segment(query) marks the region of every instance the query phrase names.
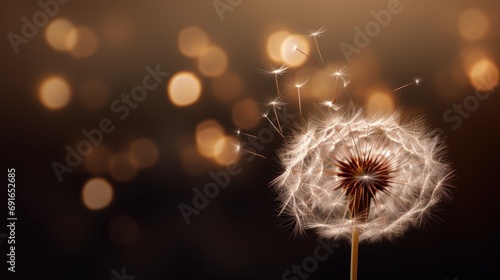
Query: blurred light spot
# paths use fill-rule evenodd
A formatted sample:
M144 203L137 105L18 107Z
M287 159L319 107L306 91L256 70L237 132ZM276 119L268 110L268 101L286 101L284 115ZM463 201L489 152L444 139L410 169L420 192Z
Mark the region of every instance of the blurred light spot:
M239 96L241 95L243 88L243 82L240 76L233 72L227 72L221 76L214 78L212 84L212 90L216 98L223 102L227 102L235 100Z
M201 55L205 52L208 47L209 43L209 38L207 34L200 28L196 26L191 26L183 29L179 34L178 41L178 45L181 52L185 55L189 57L197 57Z
M460 58L463 64L463 68L465 72L469 71L473 64L482 59L486 59L487 57L485 50L479 46L475 45L467 45L460 50Z
M84 158L84 164L88 171L94 175L101 175L105 174L108 170L109 160L111 158L112 154L111 150L106 146L102 144L94 147L89 155Z
M168 95L171 102L176 106L181 107L188 106L194 103L199 99L201 92L201 84L198 78L193 74L189 72L180 72L173 76L169 83L168 88Z
M232 118L233 122L238 128L245 129L249 129L253 128L258 125L261 119L262 119L260 110L256 102L250 99L247 99L240 101L233 106L232 113Z
M370 95L367 102L365 106L366 110L369 115L384 114L389 114L394 112L395 108L393 97L389 94L385 92L380 91L376 91Z
M82 198L85 206L91 210L98 210L107 207L111 202L113 198L113 188L109 182L102 178L93 178L86 182L83 188L82 194Z
M209 168L208 160L205 158L203 158L194 146L188 146L182 150L181 155L181 164L185 172L189 175L199 175L206 174Z
M281 51L283 43L290 35L290 33L286 31L279 31L270 35L267 40L267 53L268 55L273 61L278 62L284 62L283 57L282 59Z
M80 88L80 100L82 104L86 109L93 110L99 109L103 107L108 101L110 94L108 87L101 81L97 79L90 79L83 83Z
M239 155L236 148L238 144L237 139L231 136L221 138L216 144L215 147L215 154L216 152L215 159L216 163L223 165L229 165L234 163L239 160Z
M130 154L132 161L137 167L141 168L145 168L152 167L157 161L159 157L159 150L156 144L147 138L141 138L132 142L129 149Z
M205 51L203 53L198 59L198 66L199 70L204 76L211 77L216 77L222 75L226 71L228 63L228 58L225 52L220 48L216 46L211 46Z
M477 40L482 38L486 35L489 26L489 22L487 17L481 10L473 8L465 11L460 15L458 25L460 34L464 40L472 41Z
M122 215L115 217L109 222L108 231L109 236L112 242L119 245L123 245L128 244L134 241L137 237L139 233L139 227L137 223L134 219L127 215Z
M330 100L334 99L337 93L335 90L335 82L338 80L330 74L323 71L317 71L312 77L310 83L312 89L312 93L319 99L324 100ZM342 81L337 81L340 82Z
M70 54L77 58L83 58L91 56L97 50L98 44L98 39L96 35L95 35L93 31L86 27L77 27L70 32L67 37L67 43L69 47Z
M297 67L303 64L307 59L306 55L302 54L300 51L304 52L305 54L309 55L310 49L309 43L305 37L301 35L294 34L287 37L283 42L281 48L281 55L282 59L288 66L293 67Z
M117 13L110 13L105 16L102 21L102 38L108 42L114 44L121 44L126 43L130 39L132 31L131 25L129 21L125 15Z
M216 145L224 136L224 130L220 124L213 120L207 120L200 123L196 128L196 140L197 146L199 153L206 157L213 158L216 154Z
M58 109L62 108L67 105L71 97L71 93L70 88L68 84L62 77L57 76L53 76L44 80L41 85L39 91L39 97L42 103L46 108L51 109Z
M471 68L469 72L469 77L472 84L477 90L485 92L486 91L492 91L497 85L499 81L499 71L497 67L494 63L487 59L483 59L475 63Z
M119 182L124 182L132 180L137 174L137 169L135 165L132 160L131 156L128 153L122 152L115 155L110 159L109 164L109 169L111 177L115 180Z
M58 51L66 51L70 49L67 43L67 38L72 31L75 27L69 20L62 18L58 19L54 19L47 27L45 32L45 36L48 43L52 48Z

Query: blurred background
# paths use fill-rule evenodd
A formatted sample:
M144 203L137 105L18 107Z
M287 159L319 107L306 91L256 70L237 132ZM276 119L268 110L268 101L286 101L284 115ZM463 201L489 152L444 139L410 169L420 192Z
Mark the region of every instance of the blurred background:
M350 246L342 241L328 258L302 274L285 273L294 265L301 266L320 244L313 230L295 238L277 214L279 203L268 183L281 171L274 152L284 143L275 131L261 114L268 112L271 120L274 115L269 103L276 95L276 80L285 103L277 113L296 115L284 130L324 109L325 101L350 98L369 112L390 112L401 107L407 120L420 115L447 141L449 159L456 170L452 201L442 205L435 220L418 229L412 229L400 241L360 245L359 279L478 279L498 275L495 267L499 260L498 215L499 182L496 178L500 153L498 94L500 37L496 36L500 5L493 1L246 1L212 0L200 1L39 1L5 2L1 11L1 81L2 169L16 168L16 273L7 273L7 241L0 238L2 279L120 279L124 272L137 280L156 279L348 279ZM227 182L227 187L210 189L206 202L197 198L216 177ZM2 192L2 217L6 217L7 186ZM302 116L299 116L297 84L308 81L300 88ZM0 233L7 233L6 222Z

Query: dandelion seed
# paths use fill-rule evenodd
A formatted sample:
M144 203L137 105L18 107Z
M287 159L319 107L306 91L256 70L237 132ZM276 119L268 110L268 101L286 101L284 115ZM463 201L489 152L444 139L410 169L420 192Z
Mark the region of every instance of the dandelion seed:
M394 92L398 91L412 85L419 86L419 85L422 80L423 79L416 77L418 78L415 78L413 82L406 84L395 89L392 91Z
M343 106L341 105L339 106L335 104L335 100L333 101L324 101L321 103L324 107L325 106L329 108L332 108L334 110L338 110L342 108Z
M261 157L261 158L266 159L268 158L264 156L255 152L253 152L249 150L241 148L241 146L237 145L235 145L236 151L237 152L243 152L254 155L255 156Z
M280 109L282 108L280 107L285 105L285 103L279 101L279 98L277 98L277 99L270 102L269 105L272 106L275 117L278 125L279 131L282 135L283 132L280 121L278 116L277 111L276 109Z
M240 132L242 131L238 129L238 130L235 131L238 136L241 135L242 135L253 138L258 139L258 137L254 135L243 132Z
M314 31L309 35L314 38L313 39L315 43L318 53L322 62L323 64L324 62L319 46L317 41L317 37L319 37L327 30L323 27L322 27L317 30Z
M280 135L280 136L284 138L284 137L283 133L279 130L269 118L268 115L268 113L264 113L262 116L268 120L268 121L273 127Z
M300 49L298 47L296 44L292 44L291 46L290 44L290 50L291 48L292 52L297 51L303 55L308 59L318 65L320 65L321 64L309 55Z
M307 84L307 80L299 83L295 83L295 87L297 88L298 98L299 110L299 114L302 115L302 113L301 98L300 89L306 82Z
M283 65L278 68L272 68L272 69L268 71L264 71L264 72L269 74L274 75L276 87L277 93L278 98L281 94L278 81L278 76L282 75L288 68L284 65Z

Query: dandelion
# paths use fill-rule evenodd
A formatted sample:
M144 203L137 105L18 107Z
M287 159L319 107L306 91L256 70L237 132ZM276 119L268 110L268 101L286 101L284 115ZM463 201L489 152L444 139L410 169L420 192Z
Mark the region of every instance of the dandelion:
M432 209L447 197L452 171L444 156L444 144L420 119L403 123L400 111L390 114L369 115L351 105L353 101L346 92L350 81L345 66L338 69L325 69L333 78L334 85L333 99L320 103L328 109L322 109L320 116L303 122L285 138L276 110L283 106L278 85L277 78L283 71L269 73L274 74L279 98L270 103L273 108L277 126L269 119L267 112L263 115L286 142L277 155L284 171L272 183L281 200L280 213L288 215L296 233L302 233L308 229L313 229L322 237L336 239L346 239L351 241L351 280L357 279L358 243L366 241L393 240L411 228L421 226L427 218L433 218ZM299 47L295 41L286 45L286 51L291 54L298 52L317 65L322 65ZM299 115L302 115L301 88L305 82L296 83ZM323 34L324 28L311 33L322 63L324 63L316 38ZM340 92L345 92L350 100L348 104L336 104ZM412 82L396 88L394 92L413 85L419 86L421 79L416 77Z
M323 237L337 239L341 238L352 239L352 279L356 279L358 241L374 241L384 239L392 239L403 234L409 227L421 225L425 218L431 215L430 209L447 196L446 187L451 174L451 168L443 159L443 144L427 130L421 120L405 123L400 122L400 113L368 117L360 110L329 110L319 118L308 121L305 126L300 127L289 137L279 155L284 172L272 182L279 194L282 204L280 213L284 212L291 216L297 232L302 232L306 229L314 229Z

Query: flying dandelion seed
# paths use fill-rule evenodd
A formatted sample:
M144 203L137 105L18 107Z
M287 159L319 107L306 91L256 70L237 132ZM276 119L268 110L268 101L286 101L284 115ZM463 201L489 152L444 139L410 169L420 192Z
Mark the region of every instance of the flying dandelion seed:
M395 89L392 91L394 92L398 91L412 85L414 85L418 87L419 86L421 81L422 81L422 79L417 77L418 78L415 78L413 82L406 84Z
M285 214L291 218L295 233L302 233L308 229L314 229L324 238L351 239L351 280L357 279L358 242L367 241L392 240L401 235L410 228L422 225L426 219L432 217L432 209L447 197L449 184L453 172L444 156L444 143L419 119L409 122L401 122L401 112L371 115L355 108L350 97L347 104L335 104L341 92L345 92L350 82L345 67L335 70L325 70L334 77L335 89L332 100L321 102L329 110L321 110L320 117L312 117L298 126L285 138L276 110L284 106L276 100L270 103L277 121L277 126L269 119L268 113L262 114L284 139L283 147L277 154L283 169L283 173L273 180L272 185L277 191L281 200L280 215ZM291 51L300 53L316 64L322 65L295 45L291 44L287 46ZM304 83L295 83L298 97L299 115L303 115L300 90ZM312 34L322 63L324 61L316 39L325 29L320 29ZM393 91L398 91L412 85L418 86L422 79L416 78L412 82L397 88ZM279 99L280 93L276 77L284 72L274 73Z
M269 70L263 70L264 73L275 76L274 77L275 82L277 93L278 98L281 94L278 81L278 76L279 76L285 73L285 72L288 68L284 65L281 66L277 68L272 68Z
M317 38L322 36L321 35L326 31L326 28L322 27L318 29L313 31L310 35L313 39L315 43L316 48L322 62L323 64L324 62L324 60L320 50L319 45L317 41Z
M307 80L299 83L295 83L295 87L297 88L298 99L299 111L299 115L302 115L301 97L301 90L300 92L301 87L307 83Z

